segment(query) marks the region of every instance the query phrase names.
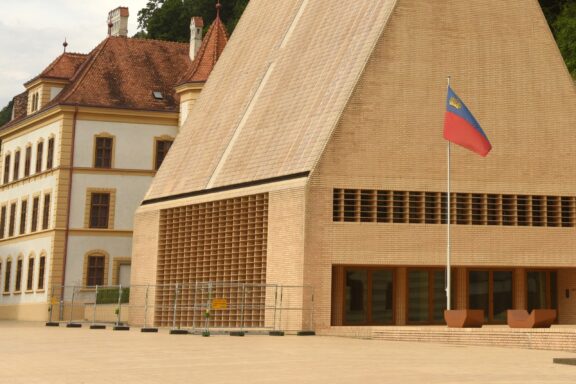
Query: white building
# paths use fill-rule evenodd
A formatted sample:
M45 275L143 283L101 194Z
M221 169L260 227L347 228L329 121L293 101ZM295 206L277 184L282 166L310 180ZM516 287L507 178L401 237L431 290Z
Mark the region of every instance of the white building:
M13 119L0 129L0 319L45 320L48 315L47 307L51 298L59 298L61 286L129 285L133 216L178 131L181 108L187 114L213 67L228 37L219 18L209 30L202 45L169 42L128 38L126 29L127 7L110 12L108 37L88 55L64 52L39 75L25 84L26 91L15 97ZM191 25L195 41L202 32L201 18L193 18Z

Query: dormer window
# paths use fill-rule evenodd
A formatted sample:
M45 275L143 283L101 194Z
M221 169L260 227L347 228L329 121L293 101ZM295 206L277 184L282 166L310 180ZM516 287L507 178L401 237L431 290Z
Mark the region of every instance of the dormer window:
M153 95L156 100L163 100L164 98L163 94L161 93L163 92L155 91L154 90Z
M32 94L31 107L31 113L36 112L39 108L39 94L40 93L36 92Z

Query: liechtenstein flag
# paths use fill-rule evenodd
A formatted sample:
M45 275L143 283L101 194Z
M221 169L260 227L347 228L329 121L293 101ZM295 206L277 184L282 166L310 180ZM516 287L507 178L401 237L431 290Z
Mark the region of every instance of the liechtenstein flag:
M444 129L444 138L449 141L464 147L484 157L489 153L492 147L486 135L475 118L462 101L449 86L448 93Z

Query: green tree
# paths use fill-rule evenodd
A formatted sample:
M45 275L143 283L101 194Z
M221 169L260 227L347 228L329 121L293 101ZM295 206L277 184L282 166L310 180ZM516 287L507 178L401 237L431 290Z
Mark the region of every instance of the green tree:
M571 2L564 5L561 12L556 18L553 24L553 29L555 32L557 43L566 63L568 69L574 78L576 78L576 3Z
M206 29L216 17L216 0L149 0L145 8L141 9L138 13L138 21L140 30L134 37L185 42L189 41L190 35L189 24L192 16L200 16L204 18ZM229 33L232 33L237 23L249 0L224 0L222 3L221 18L226 25Z
M10 101L7 106L4 107L0 112L0 126L4 125L5 124L11 120L13 105L13 101Z

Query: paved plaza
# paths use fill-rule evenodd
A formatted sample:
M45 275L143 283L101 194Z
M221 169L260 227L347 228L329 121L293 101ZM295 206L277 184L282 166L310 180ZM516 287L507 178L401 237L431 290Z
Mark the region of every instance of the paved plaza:
M155 334L141 334L137 328L125 333L103 330L48 328L36 323L0 322L0 383L18 384L51 383L233 383L445 383L576 383L576 366L552 364L553 357L575 358L576 354L504 348L466 347L437 344L375 341L332 337L299 337L295 336L275 337L253 335L244 337L216 336L209 337L169 335L165 330Z

